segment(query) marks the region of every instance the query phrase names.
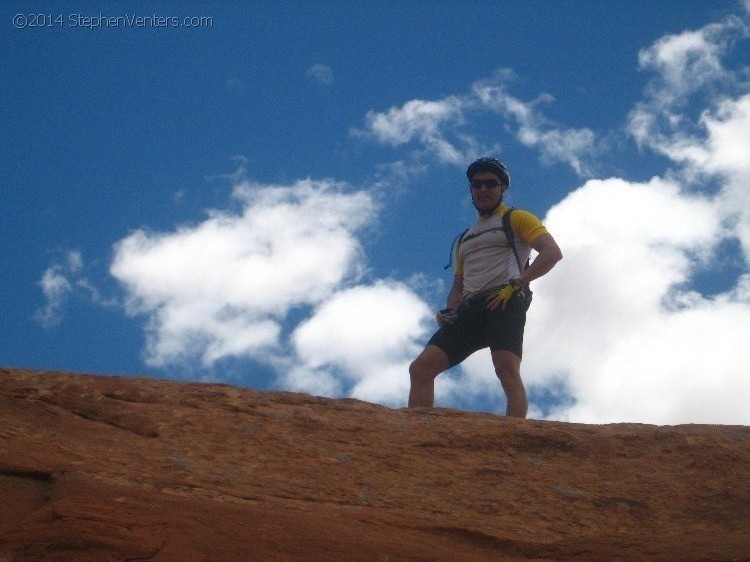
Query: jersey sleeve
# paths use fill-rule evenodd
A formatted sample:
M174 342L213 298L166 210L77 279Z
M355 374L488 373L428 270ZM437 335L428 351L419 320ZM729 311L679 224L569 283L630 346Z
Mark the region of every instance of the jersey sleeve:
M511 226L526 244L531 245L536 238L548 232L539 219L533 214L527 211L521 210L514 210L510 217Z

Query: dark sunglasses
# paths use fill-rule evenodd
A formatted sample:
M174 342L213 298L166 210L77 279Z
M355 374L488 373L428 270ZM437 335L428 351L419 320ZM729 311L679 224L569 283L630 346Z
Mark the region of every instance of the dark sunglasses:
M487 179L485 180L473 180L469 183L473 189L480 189L484 185L489 189L493 189L499 186L501 182L495 179Z

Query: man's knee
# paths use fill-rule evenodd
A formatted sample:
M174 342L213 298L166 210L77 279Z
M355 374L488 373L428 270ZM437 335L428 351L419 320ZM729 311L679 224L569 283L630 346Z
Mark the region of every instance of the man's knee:
M513 380L520 379L520 367L512 363L495 364L495 371L498 378L502 379Z
M510 352L493 352L493 362L496 375L500 380L504 387L513 387L523 385L520 373L520 365L521 361L519 357Z
M429 364L420 356L410 364L409 369L410 378L412 383L419 383L428 382L434 379L437 375L437 373L433 374L432 369L429 368Z
M412 382L420 383L431 382L442 372L448 368L448 360L443 351L437 348L433 349L428 347L410 364L409 369L410 378Z

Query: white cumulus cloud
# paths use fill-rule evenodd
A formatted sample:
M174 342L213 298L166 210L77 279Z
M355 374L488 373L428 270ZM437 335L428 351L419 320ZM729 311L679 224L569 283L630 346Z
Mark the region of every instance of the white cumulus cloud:
M433 313L407 284L390 280L382 280L370 285L361 285L339 292L320 305L313 316L295 329L292 339L297 366L287 374L286 382L292 389L316 393L346 394L357 398L393 405L405 405L409 388L408 365L421 349L427 328L434 324Z
M330 181L303 180L289 186L263 186L242 182L235 187L234 196L241 206L240 212L213 210L203 222L168 232L135 231L117 244L110 272L126 289L128 313L148 317L146 361L151 365L162 366L196 360L207 367L224 358L247 357L258 352L273 350L279 343L282 319L294 308L319 304L335 289L359 276L363 266L362 248L355 234L371 222L375 215L374 203L368 193L347 191L344 186Z
M454 129L462 120L464 101L455 95L441 100L410 100L400 107L393 107L385 112L369 111L365 117L366 131L355 132L361 136L371 136L379 142L393 146L399 146L414 141L426 147L428 151L435 154L440 161L456 164L466 160L465 148L476 148L472 139L464 139L464 151L459 147L458 143L448 138L448 132Z
M703 103L713 104L723 102L724 95L717 92L748 89L742 75L725 67L723 59L731 50L734 44L750 36L750 27L742 18L732 16L721 22L709 24L698 30L690 30L677 34L667 35L639 53L639 62L642 69L654 73L646 90L644 100L636 104L629 117L629 130L639 144L676 160L700 158L700 150L696 151L692 129L691 116L687 110L687 103L691 97L705 90L711 97Z
M489 153L498 150L497 138L485 144L473 131L474 124L499 115L503 117L504 127L522 144L539 150L543 162L561 162L568 165L583 177L591 174L589 162L600 150L594 132L587 128L578 129L562 128L547 118L540 107L555 100L550 94L543 94L534 100L524 101L508 93L507 83L513 81L514 75L510 70L501 70L489 78L476 81L466 94L452 95L436 100L413 99L384 111L369 110L365 118L365 129L352 131L356 136L396 147L409 143L416 143L420 148L415 151L417 161L426 157L435 158L442 163L462 166L482 153Z
M688 288L694 272L711 267L712 251L723 237L719 207L711 200L682 192L676 185L658 178L644 185L615 179L591 181L550 210L545 222L565 250L565 259L552 274L536 282L537 297L529 316L527 343L530 353L526 362L527 382L542 386L562 377L575 401L552 415L583 422L634 421L657 423L708 422L740 423L747 420L747 410L734 397L750 390L743 366L750 360L750 351L742 351L742 333L750 323L750 301L736 292L707 298Z
M542 161L549 163L560 162L569 165L577 174L588 177L591 173L590 162L601 149L596 144L602 142L591 129L585 128L577 129L561 127L546 118L541 108L542 104L555 102L550 94L542 94L536 99L524 102L509 93L507 83L512 81L513 75L507 71L500 71L490 78L477 81L472 87L473 99L471 103L500 114L505 118L506 127L514 134L517 140L526 146L539 149Z
M84 265L81 253L77 251L69 251L60 262L53 265L46 269L39 283L46 300L45 306L37 310L34 318L45 327L52 327L58 325L62 320L68 299L75 289L75 283L72 279L78 275Z

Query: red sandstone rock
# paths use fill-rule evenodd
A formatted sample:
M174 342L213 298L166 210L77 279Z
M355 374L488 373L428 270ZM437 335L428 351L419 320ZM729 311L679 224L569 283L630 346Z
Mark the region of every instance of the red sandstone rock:
M297 394L260 392L224 385L0 369L0 562L50 560L81 561L303 561L702 560L750 560L750 427L704 426L661 427L632 424L598 426L524 420L450 410L395 410L354 400L334 400Z

